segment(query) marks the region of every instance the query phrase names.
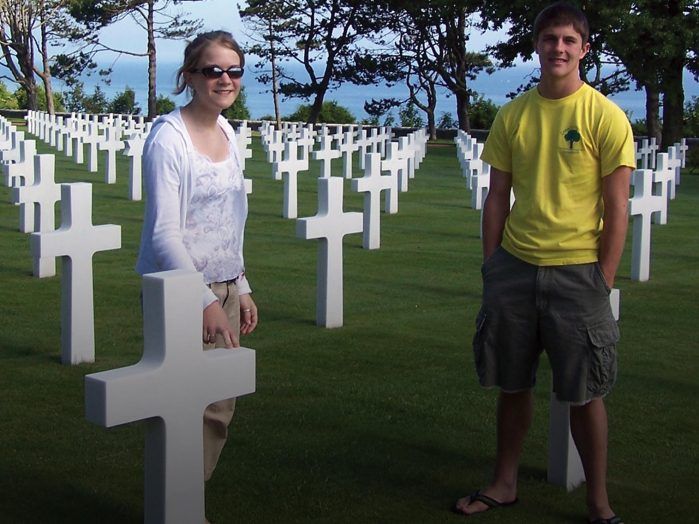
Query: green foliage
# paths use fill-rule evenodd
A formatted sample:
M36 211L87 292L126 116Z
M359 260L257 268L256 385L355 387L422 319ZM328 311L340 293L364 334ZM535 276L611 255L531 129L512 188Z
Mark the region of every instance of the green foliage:
M8 90L4 82L0 81L0 108L5 109L19 109L19 104L16 95Z
M491 126L499 109L499 108L491 99L486 99L481 95L476 95L473 99L468 109L471 127L473 129L489 129Z
M14 97L16 98L19 109L29 109L27 94L25 90L19 87L14 93ZM37 85L37 106L39 110L47 110L46 94L43 85ZM65 109L62 93L55 91L53 93L53 98L55 111L60 112L64 111Z
M645 119L635 119L637 120L630 121L633 135L636 136L648 136L648 128Z
M108 106L108 112L118 114L130 115L140 114L141 109L135 99L135 91L127 85L124 90L116 95L110 102Z
M438 120L437 125L438 129L452 129L458 127L458 123L453 117L451 113L446 112L442 112Z
M412 103L408 103L407 105L399 110L400 125L403 127L412 128L420 128L424 126L424 121L420 114L420 113L416 106Z
M224 111L223 114L228 120L250 120L250 112L247 106L247 101L245 87L242 87L233 105Z
M168 97L164 95L158 95L156 102L156 113L159 115L163 115L168 113L174 110L176 106L175 102Z
M107 113L109 108L109 102L99 85L95 86L93 93L89 95L85 92L83 83L79 81L73 84L70 88L63 93L64 98L66 102L66 111L82 112L92 114L100 114Z
M695 96L685 104L684 119L684 132L685 137L699 137L699 97Z
M318 123L352 124L356 121L354 115L346 108L340 105L335 101L328 101L323 102L321 110L316 121ZM298 107L296 111L283 119L285 120L303 122L308 122L311 114L311 104L303 104Z

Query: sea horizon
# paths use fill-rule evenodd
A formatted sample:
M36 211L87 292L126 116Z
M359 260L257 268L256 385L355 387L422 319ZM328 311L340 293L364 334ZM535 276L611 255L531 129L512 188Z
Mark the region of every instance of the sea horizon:
M80 77L86 93L91 95L98 84L109 101L128 87L134 90L142 114L147 113L147 93L148 85L147 62L143 60L120 60L112 64L111 83L105 84L98 75ZM537 72L535 62L531 61L510 68L498 69L490 75L482 71L469 85L479 95L500 106L509 101L507 94L514 91L527 80L529 76ZM363 108L365 101L390 96L400 99L408 98L408 88L401 84L389 87L384 83L360 86L348 83L326 93L325 101L335 101L350 111L358 122L369 117ZM272 95L269 88L258 81L255 67L248 64L243 81L246 97L246 103L253 121L274 113ZM185 104L189 98L186 94L174 95L176 73L179 63L163 62L156 65L156 87L158 95L165 95L179 105ZM643 91L632 89L609 97L626 112L632 121L645 118L645 95ZM438 91L436 115L438 121L443 113L450 113L455 120L456 104L454 96L444 87ZM699 95L699 85L690 73L685 70L684 80L685 102ZM297 98L284 100L280 98L281 113L286 116L292 113L302 104L311 102ZM55 80L54 90L63 92L68 90L62 82ZM393 115L398 123L398 109L393 109Z

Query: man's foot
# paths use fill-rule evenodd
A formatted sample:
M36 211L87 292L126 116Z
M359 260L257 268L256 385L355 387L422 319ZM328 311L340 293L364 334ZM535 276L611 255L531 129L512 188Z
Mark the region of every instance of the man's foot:
M453 512L462 515L467 516L503 507L511 506L519 501L516 497L512 500L508 502L499 501L478 491L476 491L470 495L462 498L457 501L452 509Z
M588 520L589 524L623 524L623 522L621 518L615 515L614 516L607 518L599 518L592 520Z

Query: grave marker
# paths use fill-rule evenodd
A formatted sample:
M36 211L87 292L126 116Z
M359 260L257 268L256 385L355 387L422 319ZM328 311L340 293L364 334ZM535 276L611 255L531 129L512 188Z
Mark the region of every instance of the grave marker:
M634 195L629 200L629 215L633 217L632 258L631 279L638 281L647 281L649 277L651 237L651 215L655 213L661 213L667 202L662 196L653 195L652 190L653 171L649 170L635 170L632 175L632 183L634 187Z
M223 399L241 396L255 391L255 352L247 348L202 350L201 273L177 270L145 275L143 279L144 349L141 362L131 366L88 375L85 379L85 414L89 421L107 428L142 420L147 421L144 466L144 522L151 524L187 524L204 522L204 479L202 422L204 410L209 404Z
M316 320L317 325L329 328L341 327L343 323L343 239L345 235L362 232L363 216L358 212L343 212L343 178L337 177L318 178L318 212L316 216L298 220L296 232L298 237L305 239L319 239L317 267L317 297Z
M331 163L333 159L339 158L341 154L340 151L332 148L333 137L329 135L322 135L320 138L320 145L318 150L312 153L312 158L315 160L319 160L322 162L321 169L321 178L329 178L331 175Z
M55 166L55 156L51 154L34 155L34 185L13 188L13 201L25 205L27 212L34 214L32 231L44 233L55 230L55 204L61 197L61 187L54 182ZM50 277L56 275L55 257L33 257L33 275L39 278Z
M98 149L106 152L105 159L105 183L110 184L116 184L116 151L121 151L124 147L124 143L121 139L121 134L122 132L120 127L108 126L106 130L104 139L98 143Z
M40 258L61 256L63 261L63 271L61 279L61 359L63 364L75 364L94 361L94 322L92 257L96 252L121 248L121 228L117 225L93 225L91 216L92 210L92 185L87 183L61 184L61 226L57 231L42 233L32 233L30 240L32 255Z
M131 158L129 176L129 199L135 201L140 201L142 198L142 159L143 149L146 139L138 135L126 140L126 147L123 153L126 156Z
M391 175L381 176L381 160L380 153L368 153L365 162L365 173L364 177L352 180L351 185L353 191L364 192L363 231L363 249L378 249L380 246L380 216L381 208L380 199L381 191L393 189L395 182L395 178Z

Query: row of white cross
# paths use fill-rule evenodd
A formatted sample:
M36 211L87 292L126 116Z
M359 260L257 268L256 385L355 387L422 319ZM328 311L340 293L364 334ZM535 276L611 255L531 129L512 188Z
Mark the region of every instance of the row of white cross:
M642 139L640 146L636 142L638 168L633 172L631 180L633 195L629 200L629 214L633 219L631 279L638 281L648 281L650 273L651 223L666 224L669 204L670 200L675 198L676 188L680 183L681 169L685 166L688 147L684 139L670 147L666 153L658 153L655 139ZM459 131L455 139L457 154L467 186L471 191L471 208L481 211L489 189L490 166L479 158L484 145L463 131ZM510 203L514 205L514 193Z
M202 409L212 401L254 392L254 351L243 348L237 351L191 352L192 346L199 346L200 310L179 311L196 303L201 275L170 272L144 277L144 355L139 365L86 376L86 416L92 421L108 427L147 418L145 519L149 522L190 522L200 520L203 514L203 483L201 477L200 428ZM34 176L17 177L14 191L30 202L28 191L41 187L52 199L38 199L52 210L57 198L56 189L60 189L62 226L54 232L52 220L40 220L38 225L48 230L31 236L32 249L38 260L52 262L55 275L55 256L61 256L64 262L64 277L62 281L62 357L64 362L75 363L94 360L94 343L92 314L92 255L97 251L120 248L120 227L111 225L93 226L91 220L91 184L54 184L55 156L33 154ZM318 270L330 283L340 283L340 322L341 326L342 237L349 232L360 232L363 227L362 213L342 213L343 178L338 177L319 178L319 211L317 216L300 220L297 228L301 237L321 239L320 253L325 252L325 269ZM354 190L366 192L372 208L377 210L380 191L392 187L396 193L398 173L382 177L380 152L367 153L365 177L353 181ZM424 156L424 133L409 138L411 144L423 144L421 153L415 145L411 160L414 165ZM155 398L147 392L157 390L166 403L144 403L143 398ZM391 180L388 185L371 184L373 178ZM204 390L199 385L203 379L211 386ZM197 387L182 387L194 379ZM190 373L193 368L202 368L202 374ZM212 369L220 378L211 382ZM181 300L189 292L191 300ZM326 297L318 302L334 302ZM89 321L78 326L80 318Z

